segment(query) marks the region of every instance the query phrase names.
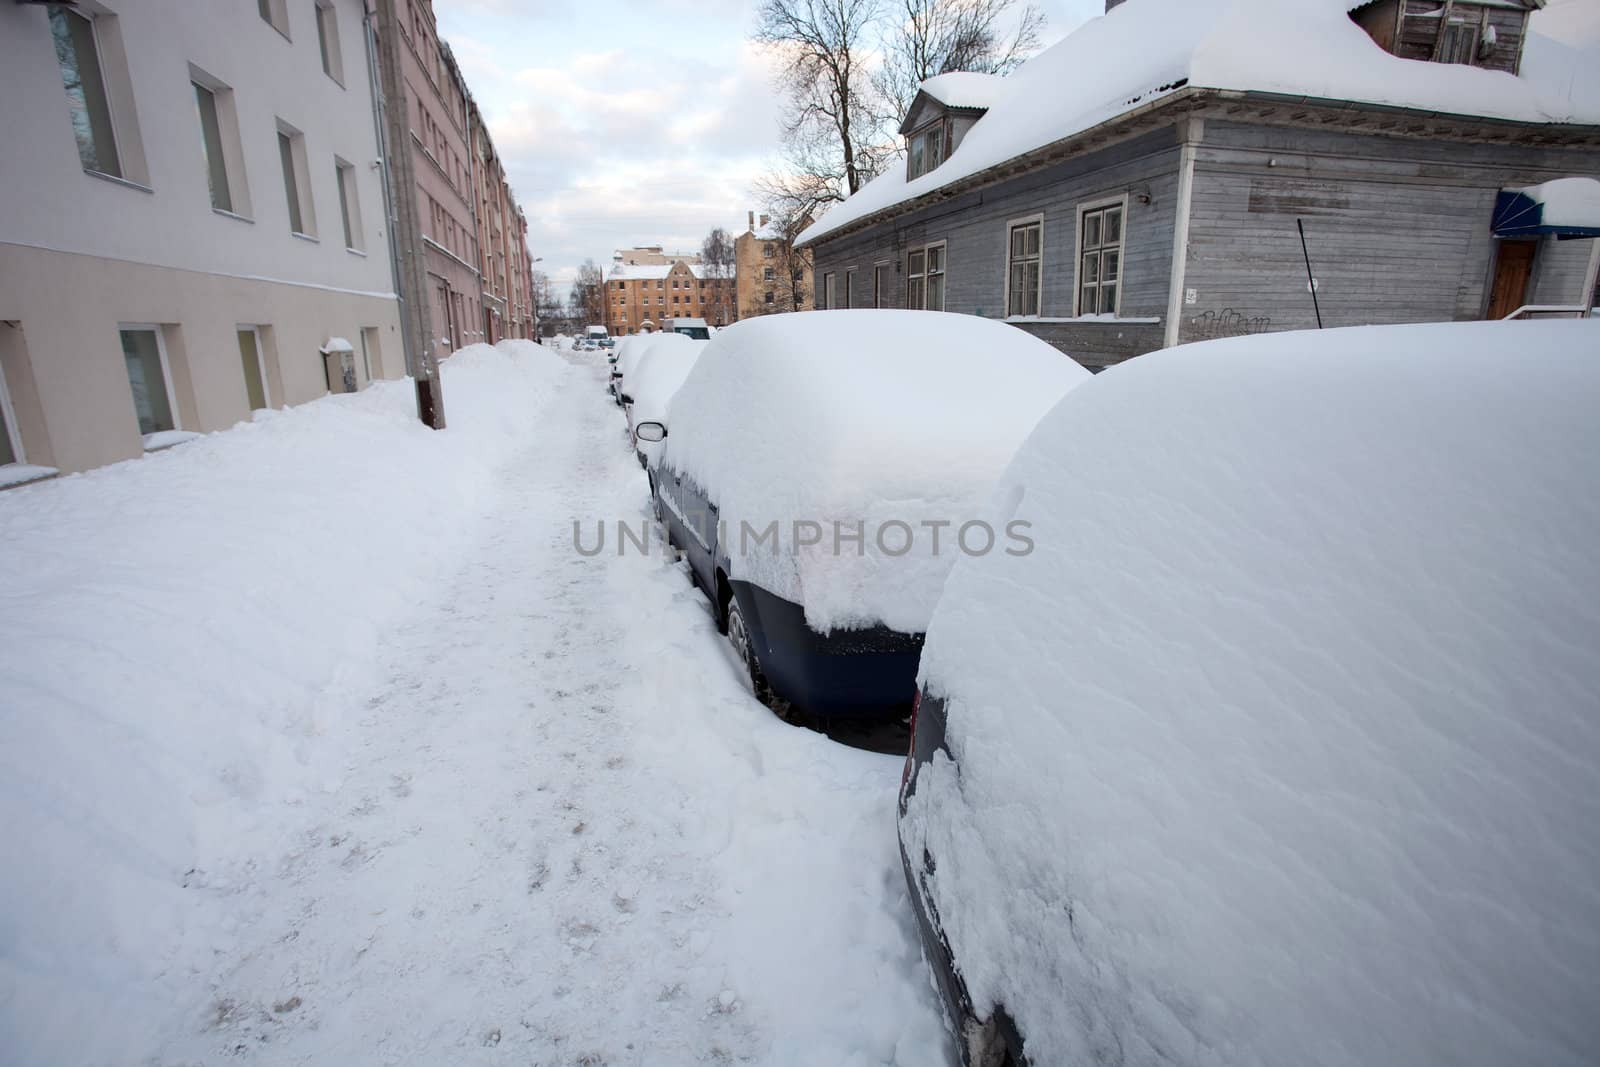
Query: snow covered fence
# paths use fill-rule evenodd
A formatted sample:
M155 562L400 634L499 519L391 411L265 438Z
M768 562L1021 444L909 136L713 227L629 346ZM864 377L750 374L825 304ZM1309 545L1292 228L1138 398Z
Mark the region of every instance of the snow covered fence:
M227 914L225 869L259 853L260 813L334 782L344 762L328 735L341 725L329 710L368 680L379 634L449 572L453 549L470 537L495 471L523 448L557 379L576 370L539 345L519 341L463 348L442 368L449 429L437 434L417 422L411 383L392 382L276 412L163 453L0 494L5 597L0 696L0 1060L21 1064L111 1060L166 994L163 980L180 980L212 952Z

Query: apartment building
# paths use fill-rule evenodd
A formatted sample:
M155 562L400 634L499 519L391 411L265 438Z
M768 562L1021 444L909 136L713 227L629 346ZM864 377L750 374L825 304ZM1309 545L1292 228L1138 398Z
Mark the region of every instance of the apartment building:
M96 0L73 4L0 4L0 135L5 193L0 208L0 483L90 468L181 442L189 433L227 428L259 409L294 404L404 371L360 0L262 0L221 4L186 0Z
M793 311L809 310L815 306L811 254L795 247L794 237L812 221L808 218L787 226L777 223L769 215L749 212L747 230L735 238L735 287L738 318Z
M612 335L620 335L662 329L668 320L681 317L704 318L713 326L728 325L720 311L733 305L723 294L732 292L733 280L710 277L707 268L684 257L663 263L632 264L621 261L620 252L605 281L605 324Z
M476 218L482 287L481 298L484 338L491 344L505 338L531 338L535 336L535 314L530 288L532 261L527 248L528 221L512 194L505 170L477 106L469 97L468 112L477 203Z
M396 6L402 45L399 51L409 143L390 146L390 151L410 150L421 243L426 264L426 292L432 336L427 339L436 358L443 358L464 345L487 340L482 304L478 223L475 216L476 181L473 174L468 90L450 48L439 38L432 0L406 0Z

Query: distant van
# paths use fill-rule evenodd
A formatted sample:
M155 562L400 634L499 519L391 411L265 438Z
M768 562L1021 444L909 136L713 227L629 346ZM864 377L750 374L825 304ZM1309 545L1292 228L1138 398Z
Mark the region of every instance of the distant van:
M590 325L586 327L585 339L592 340L598 341L609 336L607 328L602 325Z
M703 318L691 317L678 317L668 320L667 331L673 333L682 334L696 340L709 340L711 335L709 326Z

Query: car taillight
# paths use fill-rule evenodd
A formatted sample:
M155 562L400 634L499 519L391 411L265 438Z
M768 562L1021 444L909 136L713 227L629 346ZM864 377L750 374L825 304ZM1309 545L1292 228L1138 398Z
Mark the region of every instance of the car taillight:
M920 688L914 696L909 728L908 750L903 770L901 789L903 793L908 782L913 766L914 755L916 750L916 732L918 712L920 705L921 692Z

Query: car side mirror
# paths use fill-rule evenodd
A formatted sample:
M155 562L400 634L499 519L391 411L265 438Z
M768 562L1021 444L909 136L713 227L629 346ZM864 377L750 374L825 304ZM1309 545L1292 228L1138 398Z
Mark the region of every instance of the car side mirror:
M652 443L663 441L667 436L667 427L663 423L656 421L644 421L635 426L635 435L638 440Z

